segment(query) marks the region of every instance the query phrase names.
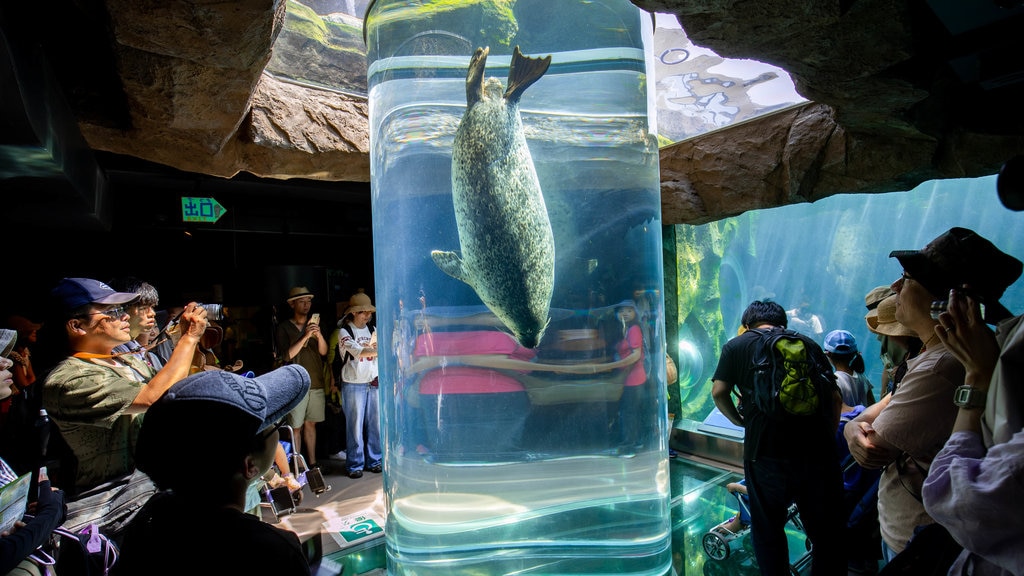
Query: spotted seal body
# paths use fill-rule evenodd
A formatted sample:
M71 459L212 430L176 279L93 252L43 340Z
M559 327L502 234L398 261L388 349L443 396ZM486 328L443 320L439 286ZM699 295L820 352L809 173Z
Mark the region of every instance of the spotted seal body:
M483 302L505 325L524 348L536 348L546 327L554 283L554 244L551 226L532 158L525 139L519 108L521 94L547 71L552 58L531 58L523 56L517 45L513 54L506 88L495 78L483 78L489 48L478 48L470 61L466 83L467 107L455 134L452 158L452 190L461 254L434 250L431 257L442 271L472 286Z

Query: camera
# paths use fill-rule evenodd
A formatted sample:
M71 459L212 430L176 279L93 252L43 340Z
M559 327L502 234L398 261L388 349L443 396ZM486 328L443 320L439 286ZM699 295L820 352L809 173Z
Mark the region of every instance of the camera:
M218 321L223 319L223 304L210 304L198 303L197 305L201 307L207 311L208 315L208 319L212 321Z

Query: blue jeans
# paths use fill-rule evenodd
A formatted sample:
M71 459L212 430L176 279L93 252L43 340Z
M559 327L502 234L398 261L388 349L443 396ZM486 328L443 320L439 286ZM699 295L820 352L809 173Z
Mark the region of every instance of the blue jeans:
M382 454L379 411L379 388L368 384L351 383L345 382L342 387L342 406L346 421L346 471L351 472L382 465ZM365 428L365 444L364 441L364 426Z

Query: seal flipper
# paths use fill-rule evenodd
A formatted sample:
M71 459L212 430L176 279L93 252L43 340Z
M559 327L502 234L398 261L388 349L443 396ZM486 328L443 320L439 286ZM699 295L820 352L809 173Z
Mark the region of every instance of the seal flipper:
M517 45L514 49L509 72L508 83L505 93L505 99L510 102L518 101L524 91L541 77L548 69L552 59L551 55L541 58L527 57L523 55Z
M437 267L450 276L467 284L474 286L467 277L464 270L463 261L457 253L449 251L432 250L431 256Z
M486 60L489 53L489 47L477 48L471 59L467 73L466 88L467 108L471 107L477 102L482 99L483 93L483 79L485 70Z

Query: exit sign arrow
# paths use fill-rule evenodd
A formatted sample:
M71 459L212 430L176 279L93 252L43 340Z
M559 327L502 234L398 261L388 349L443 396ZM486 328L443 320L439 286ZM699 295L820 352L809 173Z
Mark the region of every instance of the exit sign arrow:
M182 197L182 216L183 222L193 222L216 223L227 210L213 198L203 197Z

